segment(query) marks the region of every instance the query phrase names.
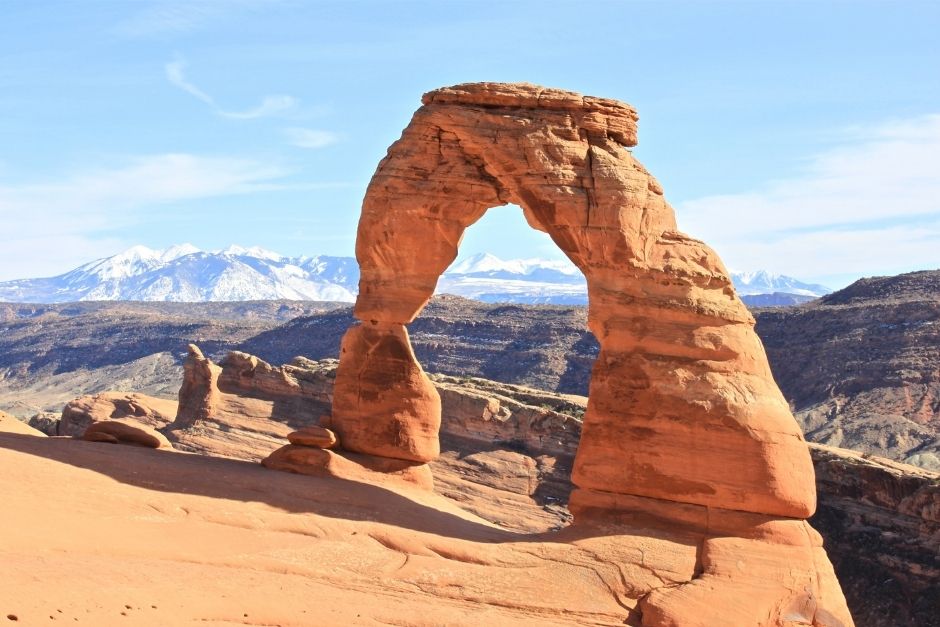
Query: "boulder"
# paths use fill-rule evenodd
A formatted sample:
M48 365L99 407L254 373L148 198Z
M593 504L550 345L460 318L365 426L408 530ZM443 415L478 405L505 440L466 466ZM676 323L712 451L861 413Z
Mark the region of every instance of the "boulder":
M167 399L161 399L138 393L112 392L104 392L98 394L83 396L73 400L65 405L58 427L58 435L73 436L82 436L91 424L99 421L128 418L146 426L154 428L163 428L172 422L177 410L177 402Z
M360 454L293 445L286 445L275 451L262 461L262 465L270 469L321 477L330 477L367 483L386 483L389 479L425 490L433 490L433 480L427 464L417 462Z
M334 432L324 427L313 425L288 434L288 439L291 444L324 449L329 449L338 445L338 439Z
M121 420L107 420L91 423L82 436L83 440L126 444L157 449L172 449L172 445L163 434L144 424L128 419Z

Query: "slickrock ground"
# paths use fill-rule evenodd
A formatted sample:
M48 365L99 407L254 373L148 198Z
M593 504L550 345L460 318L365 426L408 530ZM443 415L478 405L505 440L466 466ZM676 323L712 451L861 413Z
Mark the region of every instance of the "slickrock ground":
M18 624L153 625L525 625L607 625L638 624L633 595L671 581L686 581L695 575L695 535L649 527L630 535L569 531L553 537L511 533L464 512L443 497L398 485L387 486L293 475L267 470L256 463L63 439L0 433L0 493L4 506L0 551L0 616L17 616ZM664 567L651 570L637 557L643 555ZM636 588L624 588L625 576Z
M0 432L5 433L12 433L24 435L44 436L45 434L12 416L0 411Z
M566 505L571 488L570 467L579 439L585 398L544 392L480 379L430 374L442 399L442 456L432 464L436 491L464 509L508 531L535 534L565 527L571 521ZM895 627L899 624L934 626L936 615L930 600L940 598L940 558L936 550L940 536L940 478L935 474L837 449L812 447L819 483L820 511L810 522L822 532L859 624L874 627ZM285 442L259 433L238 432L222 421L210 427L219 433L203 441L203 452L257 460ZM328 398L335 361L318 363L299 359L289 369L275 368L244 355L235 355L222 371L239 371L237 365L254 364L252 370L275 374L276 381L291 371ZM256 394L258 386L228 387L231 396ZM277 420L266 431L291 430ZM312 408L320 405L308 396Z

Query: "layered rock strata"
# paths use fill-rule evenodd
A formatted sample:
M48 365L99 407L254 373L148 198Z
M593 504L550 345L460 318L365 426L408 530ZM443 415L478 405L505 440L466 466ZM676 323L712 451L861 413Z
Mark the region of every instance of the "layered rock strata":
M328 411L332 396L334 362L317 363L298 357L295 362L277 368L252 355L236 351L230 352L218 366L203 355L198 347L192 346L184 367L184 381L179 394L178 412L175 419L165 430L170 439L179 449L245 459L261 460L272 452L295 430L314 424L319 416Z

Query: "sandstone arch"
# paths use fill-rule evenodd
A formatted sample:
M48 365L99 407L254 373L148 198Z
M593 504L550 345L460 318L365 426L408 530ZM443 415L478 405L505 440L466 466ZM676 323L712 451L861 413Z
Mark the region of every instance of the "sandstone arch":
M422 106L377 169L364 199L356 250L362 273L355 315L362 323L350 329L344 339L335 390L332 423L346 450L423 463L437 456L440 400L412 353L405 325L414 319L433 293L438 277L455 258L462 233L491 207L512 203L521 206L530 225L547 233L588 278L590 327L602 346L590 387L589 405L573 478L579 489L571 499L574 511L599 504L608 509L641 497L802 519L815 510L814 475L807 448L785 401L774 382L751 316L736 295L721 260L704 244L677 231L674 214L658 183L625 148L636 145L636 111L620 102L526 84L477 83L440 89L424 95Z

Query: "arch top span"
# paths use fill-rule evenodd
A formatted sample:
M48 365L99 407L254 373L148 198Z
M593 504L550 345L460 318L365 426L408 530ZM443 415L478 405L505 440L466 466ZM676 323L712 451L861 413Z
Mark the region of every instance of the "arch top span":
M625 148L636 144L637 113L630 105L527 84L476 83L439 89L424 95L423 104L378 167L365 196L356 243L362 278L354 315L363 323L351 328L344 339L334 395L333 422L345 447L357 452L422 462L437 456L440 400L413 356L405 327L432 297L438 278L456 257L463 232L491 207L512 203L521 206L530 225L546 232L585 275L589 293L589 325L602 347L594 369L573 480L579 488L571 503L575 512L638 497L804 519L815 509L814 475L806 444L773 378L749 313L736 295L725 267L710 247L677 231L674 213L655 178Z

